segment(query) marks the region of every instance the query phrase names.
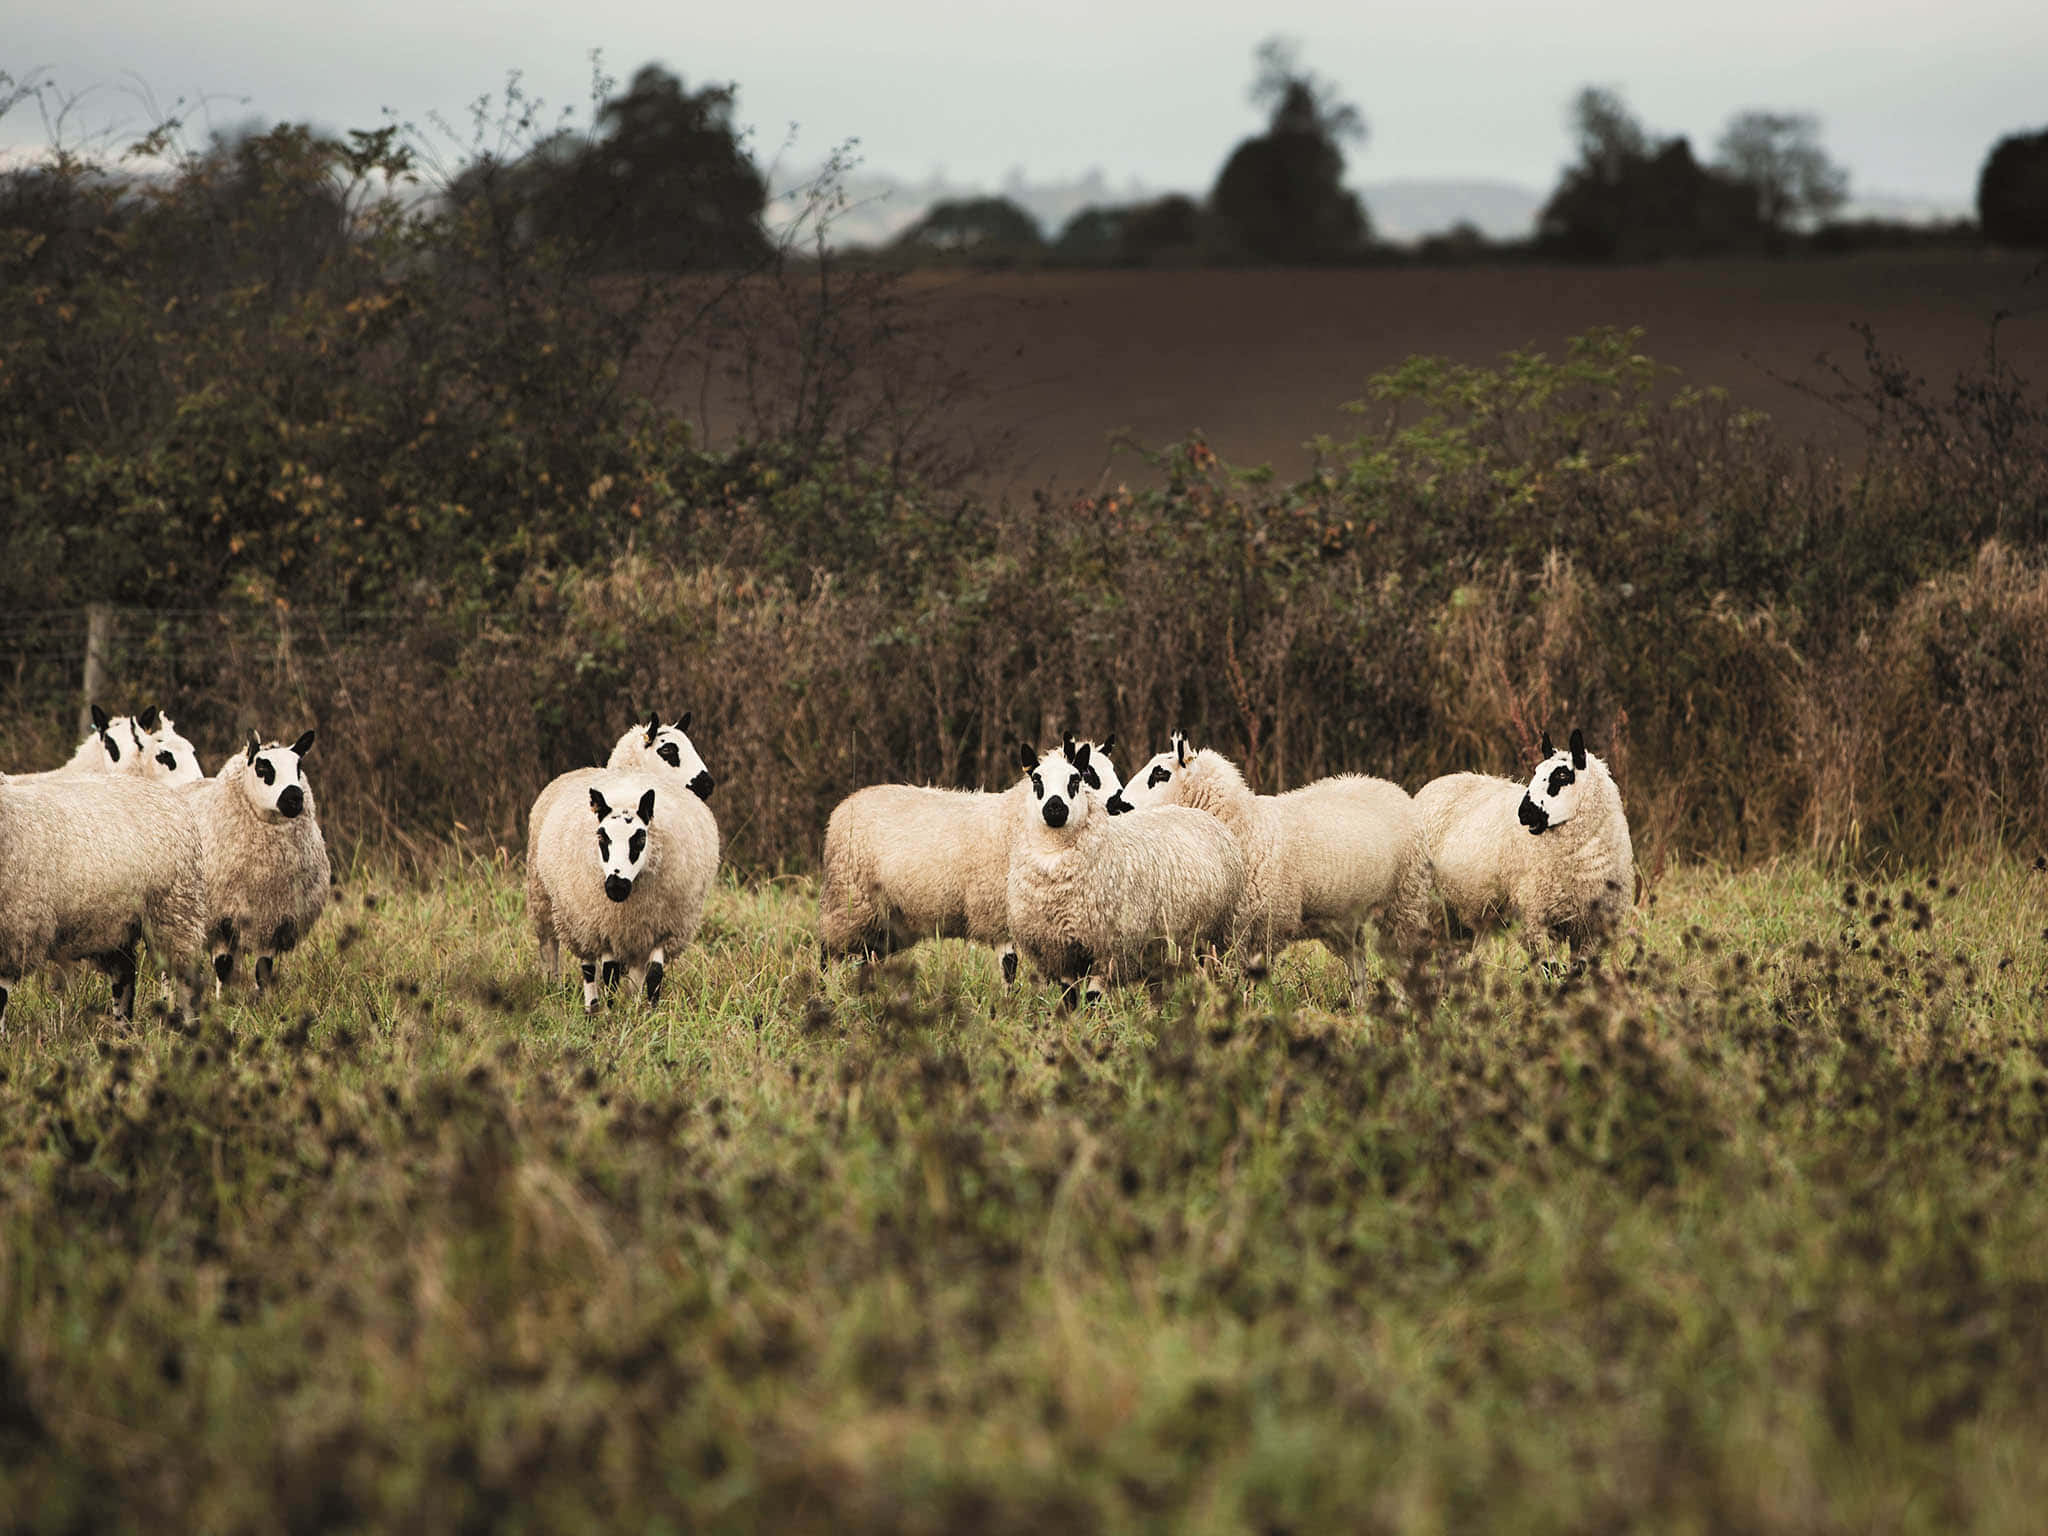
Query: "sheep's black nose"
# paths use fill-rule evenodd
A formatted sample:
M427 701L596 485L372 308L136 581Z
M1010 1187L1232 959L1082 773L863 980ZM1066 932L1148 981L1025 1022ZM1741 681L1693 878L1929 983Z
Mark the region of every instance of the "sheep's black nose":
M280 795L277 802L277 807L281 815L287 818L295 818L301 814L304 808L304 793L299 785L294 784L286 788Z
M1530 796L1525 793L1518 810L1518 820L1529 829L1532 835L1539 835L1547 829L1549 823L1546 811L1534 803Z
M701 799L708 801L715 786L715 780L708 770L699 772L689 783L687 787Z
M632 881L618 875L608 875L605 880L604 890L608 898L615 903L624 902L631 894L633 887Z
M1043 810L1043 817L1047 825L1054 828L1062 827L1067 819L1068 811L1066 803L1057 797L1046 801Z

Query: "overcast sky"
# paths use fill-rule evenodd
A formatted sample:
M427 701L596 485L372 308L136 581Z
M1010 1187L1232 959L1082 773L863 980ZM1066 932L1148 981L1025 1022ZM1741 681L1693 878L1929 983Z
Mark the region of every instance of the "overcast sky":
M425 0L312 5L293 0L0 0L0 69L18 76L41 67L62 87L100 86L94 109L144 121L123 82L141 80L160 102L209 95L216 119L303 117L327 127L375 126L384 107L416 120L434 109L452 116L515 68L551 103L586 101L591 49L621 78L655 58L690 81L732 80L764 161L799 127L789 164L808 165L851 137L871 170L992 183L1019 167L1035 182L1101 171L1163 187L1205 190L1234 142L1259 122L1246 97L1257 40L1276 31L1299 40L1304 62L1364 110L1372 135L1351 158L1352 179L1500 179L1546 190L1569 155L1564 107L1582 83L1616 85L1653 131L1688 134L1704 158L1730 112L1750 106L1812 110L1858 192L1968 205L1985 151L2004 132L2048 125L2048 4L2041 0L1737 0L1679 6L1652 0L1452 0L1380 8L1348 0L1283 0L1255 7L1202 0L998 0L721 0L581 0L462 5ZM20 110L0 123L0 143L37 143L41 125Z

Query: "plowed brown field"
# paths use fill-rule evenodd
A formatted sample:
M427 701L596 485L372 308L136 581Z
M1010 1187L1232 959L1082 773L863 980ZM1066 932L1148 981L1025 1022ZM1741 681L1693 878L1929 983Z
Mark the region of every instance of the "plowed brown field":
M1108 446L1119 428L1155 445L1200 427L1225 459L1296 473L1308 466L1307 438L1354 428L1341 403L1359 396L1369 375L1420 352L1481 364L1519 346L1561 354L1567 338L1598 324L1642 326L1649 354L1774 415L1793 433L1853 453L1859 434L1838 412L1785 381L1830 385L1822 353L1860 374L1863 343L1850 327L1868 322L1882 345L1939 386L1983 356L1995 312L2024 311L2002 329L1999 347L2027 378L2048 384L2048 276L2028 282L2029 258L1963 252L1620 268L1502 267L1333 271L921 273L908 280L948 362L982 379L988 395L959 411L960 432L1010 438L1009 453L983 476L992 489L1073 488L1142 476L1142 465ZM678 389L675 402L722 438L737 420L730 398Z

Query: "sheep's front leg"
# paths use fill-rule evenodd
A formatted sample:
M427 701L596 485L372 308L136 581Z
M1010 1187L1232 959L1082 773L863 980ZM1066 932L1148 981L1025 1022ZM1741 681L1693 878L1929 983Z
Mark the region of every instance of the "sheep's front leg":
M607 952L601 956L600 965L602 985L607 994L615 993L620 984L623 972L621 964L613 953Z
M1005 987L1014 986L1018 968L1018 953L1013 942L1006 941L996 948Z
M592 1016L599 1011L602 999L599 983L599 964L592 960L583 960L580 964L585 1012Z
M645 1001L650 1008L658 1004L665 976L665 950L657 945L652 951L642 972Z
M254 964L254 983L256 993L259 997L275 989L275 955L272 951L266 950L258 954Z

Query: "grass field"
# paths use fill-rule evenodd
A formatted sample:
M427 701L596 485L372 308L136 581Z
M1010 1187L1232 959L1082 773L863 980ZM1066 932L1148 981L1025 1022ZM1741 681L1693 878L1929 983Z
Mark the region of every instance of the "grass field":
M658 1011L626 1003L593 1020L534 971L516 869L478 862L420 884L359 867L274 1003L216 1006L196 1029L108 1021L98 979L19 991L0 1050L0 1524L32 1529L1376 1530L2036 1530L2048 1501L2048 1182L2042 1175L2048 1112L2048 874L1987 855L1938 876L1858 883L1813 866L1667 874L1624 969L1560 988L1500 937L1409 976L1411 1002L1346 1013L1341 968L1299 946L1247 1004L1201 979L1067 1015L1038 987L1003 997L991 955L951 943L820 979L805 888L724 888Z

